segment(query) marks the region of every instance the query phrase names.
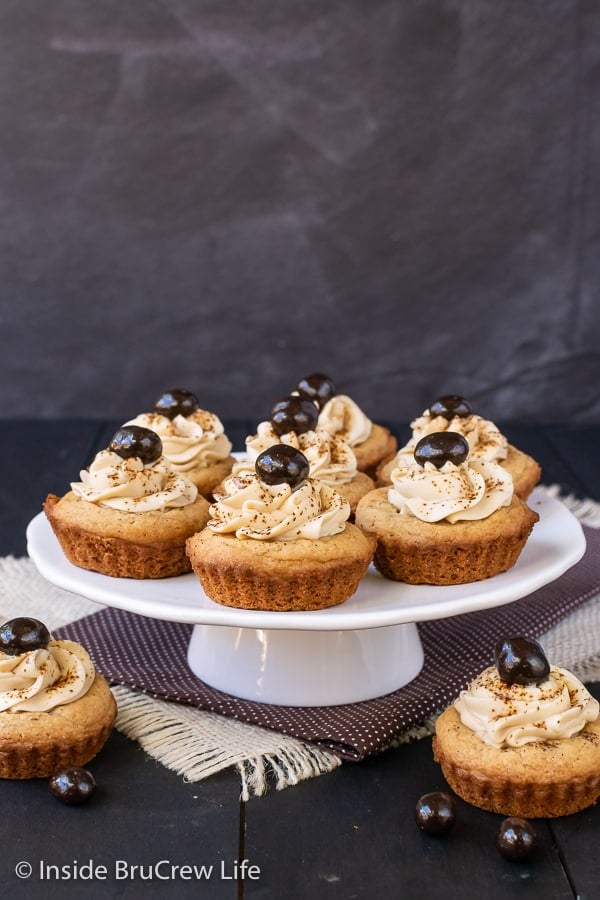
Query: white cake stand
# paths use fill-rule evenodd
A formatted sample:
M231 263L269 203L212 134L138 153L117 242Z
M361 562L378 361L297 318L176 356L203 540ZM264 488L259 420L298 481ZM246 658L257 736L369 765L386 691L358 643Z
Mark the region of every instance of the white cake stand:
M28 552L42 576L57 586L97 602L148 617L194 624L187 657L190 668L199 679L222 691L248 700L291 706L321 706L351 703L384 695L409 683L423 667L423 650L415 623L499 606L519 599L556 579L581 558L585 550L585 538L579 522L561 502L536 489L528 502L541 515L515 567L488 580L465 585L436 587L407 585L386 580L371 567L355 595L340 606L324 610L288 613L232 609L209 600L194 575L143 581L112 578L78 568L67 561L43 513L35 517L27 528Z

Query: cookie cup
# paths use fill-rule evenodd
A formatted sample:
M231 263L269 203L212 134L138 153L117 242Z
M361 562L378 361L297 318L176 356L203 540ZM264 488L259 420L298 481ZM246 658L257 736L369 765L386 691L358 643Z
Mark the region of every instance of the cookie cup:
M438 717L432 744L434 756L452 790L469 804L498 814L528 818L551 818L576 813L592 805L600 795L600 718L586 726L579 734L562 740L531 742L520 747L497 749L484 743L469 729L463 725L455 708L450 707Z
M374 558L375 567L387 578L413 584L447 585L468 583L489 578L512 567L516 562L534 525L540 517L523 501L514 495L509 506L500 508L485 519L434 523L423 522L414 516L400 513L387 499L388 487L374 489L360 500L354 520L361 529L376 536L377 542Z
M512 475L515 494L525 501L534 488L539 482L542 474L540 466L535 459L522 451L509 444L508 449L507 458L500 464Z
M207 527L187 540L187 551L192 567L208 597L225 606L247 609L279 611L313 610L339 605L354 594L372 559L376 540L348 522L342 533L313 540L305 538L285 541L240 540L234 535L215 534Z
M204 467L196 467L181 473L196 485L200 494L210 501L212 498L214 489L230 474L235 461L234 456L229 456L224 459Z
M71 491L61 498L50 493L43 505L44 511L67 559L76 566L114 577L141 579L153 579L174 576L189 572L191 568L185 549L186 538L204 527L209 517L209 502L200 494L193 503L181 507L140 513L131 513L108 508L80 499Z
M352 447L356 460L358 470L365 473L374 478L377 467L385 460L389 459L397 451L397 440L390 430L379 424L373 423L369 437L361 443Z
M358 504L361 498L374 489L375 485L374 481L364 472L359 471L350 482L343 484L335 484L335 490L343 496L350 504L351 515L354 516Z
M35 712L31 711L12 712L8 710L0 712L0 778L13 779L46 778L50 776L62 767L86 764L97 755L110 735L116 717L117 707L107 682L101 675L97 674L87 694L73 702L57 706L48 711Z

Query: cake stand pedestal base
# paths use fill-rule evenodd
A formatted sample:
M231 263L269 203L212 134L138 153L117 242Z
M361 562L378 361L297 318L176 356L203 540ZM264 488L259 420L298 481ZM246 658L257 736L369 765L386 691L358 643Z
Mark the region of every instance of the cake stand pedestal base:
M423 666L423 650L415 623L357 630L311 631L276 629L255 629L199 624L194 626L188 650L188 664L195 675L210 686L239 698L263 703L288 706L327 706L353 703L381 696L403 687L417 676Z

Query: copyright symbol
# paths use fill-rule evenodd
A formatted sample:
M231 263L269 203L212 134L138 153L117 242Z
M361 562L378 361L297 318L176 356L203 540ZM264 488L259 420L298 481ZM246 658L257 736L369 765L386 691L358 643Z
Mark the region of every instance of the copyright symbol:
M16 864L15 868L15 872L18 878L23 879L27 879L31 876L32 872L32 865L27 861L21 861Z

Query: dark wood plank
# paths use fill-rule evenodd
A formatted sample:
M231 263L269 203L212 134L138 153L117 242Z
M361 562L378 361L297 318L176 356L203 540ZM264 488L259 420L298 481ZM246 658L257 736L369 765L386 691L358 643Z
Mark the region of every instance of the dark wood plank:
M239 779L229 770L199 784L189 784L142 752L138 745L114 731L102 751L88 766L97 780L97 794L86 804L76 808L63 805L49 794L45 779L0 782L0 794L3 811L1 831L3 849L0 872L5 890L14 898L61 898L72 900L113 897L134 898L224 898L235 900L238 892L236 881L222 877L221 861L228 875L239 852ZM171 866L213 867L198 880L180 877L180 869L172 873ZM33 866L31 878L18 880L14 868L23 860ZM78 877L76 872L91 861L99 875L93 879ZM51 866L65 867L71 878L58 878ZM95 867L105 866L106 873Z
M513 423L503 424L498 425L514 446L534 457L542 467L542 473L541 482L546 485L558 485L564 494L572 493L581 496L583 491L583 486L577 477L577 473L571 466L551 444L544 428L534 428Z
M600 833L600 808L595 806L577 816L563 819L550 823L551 830L562 858L577 900L595 900L599 896L600 872L600 858L593 848L594 837Z
M425 897L532 897L561 898L595 896L599 875L597 857L593 852L600 808L539 826L540 846L531 862L511 865L500 858L492 842L500 818L460 803L458 829L447 839L433 839L421 834L412 821L412 811L419 794L445 786L426 740L388 752L359 765L348 764L333 773L279 793L274 792L245 804L245 836L239 844L239 779L231 770L198 785L188 785L149 758L136 746L115 732L93 766L102 790L92 805L75 810L57 805L41 782L2 782L0 789L8 813L4 818L4 846L11 849L0 867L4 881L17 896L82 897L81 884L19 882L13 874L17 859L54 863L93 860L113 866L116 858L135 864L152 864L163 858L191 865L214 865L217 871L210 882L120 882L110 886L122 896L200 896L236 896L238 884L218 877L221 859L226 868L244 856L260 868L260 879L243 883L240 897L371 897L421 894ZM24 528L50 490L60 494L112 435L119 422L4 422L0 454L4 476L0 491L0 554L25 553ZM531 428L517 425L505 428L511 442L537 457L545 469L543 479L579 496L600 496L600 479L596 473L599 426L548 426ZM224 424L237 450L255 425L241 420ZM85 896L107 896L106 883L85 883Z
M564 494L571 493L579 497L587 497L600 498L600 481L597 470L597 463L600 456L600 425L583 425L571 424L528 426L516 423L499 423L499 427L504 431L510 442L525 452L535 457L542 465L542 482L547 485L558 484Z
M552 835L544 822L538 823L538 848L529 862L511 863L503 859L494 846L494 836L503 817L485 812L458 801L458 824L452 834L444 839L424 835L413 822L414 805L422 793L448 788L433 757L429 738L367 760L359 765L348 764L328 775L246 804L246 834L245 855L261 868L261 883L246 885L246 897L331 898L415 897L436 898L481 898L501 900L511 897L559 900L572 899L572 890L553 845ZM595 832L590 830L582 838L589 848L595 840Z
M544 427L544 433L547 441L554 453L554 459L561 459L561 464L570 469L575 475L580 486L579 496L590 497L600 501L600 478L598 472L598 465L600 458L600 425L580 426L569 424Z
M77 479L80 468L89 461L100 426L91 421L3 421L1 428L3 439L0 443L0 465L3 476L0 480L0 554L6 555L24 556L26 551L25 532L26 524L41 510L43 502L49 492L61 494L68 490L70 481Z
M600 874L600 855L595 851L594 836L600 834L600 802L576 815L550 821L550 828L565 865L566 870L572 884L575 896L580 900L595 900L599 894ZM600 700L600 683L595 683L588 686L596 698Z
M234 879L220 876L221 860L229 869L239 856L240 780L231 769L199 784L189 784L145 754L138 746L115 731L99 756L89 764L99 783L99 794L83 808L65 807L49 796L45 780L0 782L0 795L5 813L0 830L4 851L0 868L0 875L13 896L66 898L119 896L130 897L236 897L239 889ZM62 493L102 446L109 425L97 422L3 422L4 441L0 441L0 460L4 475L1 485L0 554L22 555L25 551L25 526L39 510L48 492ZM166 859L176 864L214 866L210 880L195 881L129 878L116 879L115 860L148 867ZM111 879L82 883L78 880L41 882L39 878L40 860L52 865L82 864L91 860L107 866ZM22 859L34 864L34 875L24 882L15 876L15 864Z

